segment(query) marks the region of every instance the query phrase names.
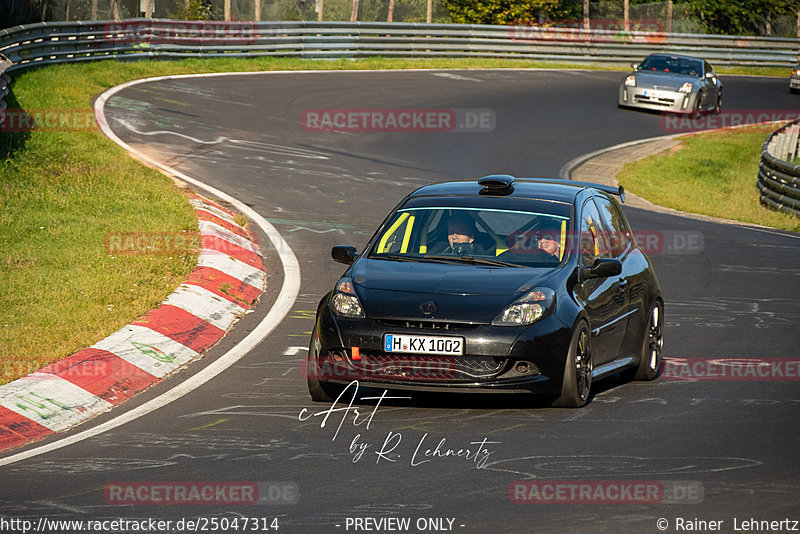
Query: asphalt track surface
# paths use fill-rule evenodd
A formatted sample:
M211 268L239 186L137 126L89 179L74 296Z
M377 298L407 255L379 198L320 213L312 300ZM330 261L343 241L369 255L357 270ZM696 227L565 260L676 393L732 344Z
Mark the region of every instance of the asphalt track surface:
M556 176L567 160L614 144L665 134L660 115L617 109L615 99L620 73L569 71L450 71L446 72L357 72L272 74L166 80L134 86L115 95L105 108L112 129L126 142L166 164L239 198L276 225L299 259L303 285L293 310L268 338L230 369L197 390L150 414L97 437L0 468L0 509L6 518L88 520L126 518L278 518L281 532L355 532L347 518L411 518L410 532L435 532L417 528L417 519L447 518L456 532L658 532L657 519L667 519L667 532L676 532L676 518L724 521L718 531L734 532L734 520L800 520L799 381L684 381L624 382L616 377L594 385L590 405L578 410L548 408L537 401L516 397L431 396L382 401L369 424L354 425L353 413L334 412L323 428L320 415L301 422L300 411L321 412L329 406L310 402L301 368L317 303L344 269L328 257L332 244L363 245L382 218L409 191L428 182L502 172L522 176ZM651 255L664 291L667 319L665 356L672 359L797 358L800 336L800 241L795 235L699 221L625 208L635 229L701 235L703 247L684 254L665 253ZM492 132L402 133L313 132L301 127L302 111L323 108L413 108L489 110L496 126ZM108 484L131 482L254 481L297 489L299 497L286 504L137 506L106 504ZM679 490L658 503L512 503L509 485L516 481L656 481ZM248 333L266 313L283 280L275 250L265 249L270 287L257 311L245 317L222 343L186 371L87 424L98 425L154 397L199 371ZM787 93L786 79L724 77L727 110L797 109L800 99ZM471 449L471 458L424 455L443 440L442 449ZM377 454L389 439L394 462ZM375 402L356 403L363 416L374 410ZM475 454L476 442L483 442L488 454ZM354 438L367 448L350 452Z

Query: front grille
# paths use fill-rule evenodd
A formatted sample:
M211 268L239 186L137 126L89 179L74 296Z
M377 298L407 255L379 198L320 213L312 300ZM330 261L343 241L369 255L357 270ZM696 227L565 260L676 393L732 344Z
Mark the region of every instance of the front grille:
M642 95L635 95L635 101L638 103L642 103L659 105L668 106L672 106L675 104L675 100L670 98L650 97L645 97Z
M396 328L418 329L437 330L471 330L476 329L479 325L468 323L436 321L420 320L411 321L403 320L394 320L382 319L375 322L379 325L387 327Z
M329 355L323 368L323 372L329 378L393 380L428 381L471 381L491 378L502 370L505 360L500 358L476 356L461 356L457 357L418 355L392 355L382 352L361 351L360 360L352 360L348 354L346 358L341 358L342 352L335 352L337 358L335 359Z

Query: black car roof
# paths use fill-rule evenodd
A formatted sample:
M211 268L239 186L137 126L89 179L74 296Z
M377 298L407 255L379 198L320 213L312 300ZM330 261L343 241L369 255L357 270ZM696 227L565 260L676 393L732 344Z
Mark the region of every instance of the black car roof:
M568 180L543 178L513 178L513 187L509 190L499 189L495 191L490 190L479 184L477 180L462 180L437 183L424 186L411 193L408 198L429 197L473 196L478 197L496 196L508 198L535 199L562 202L572 204L579 193L587 188L591 188L619 195L624 199L624 189L593 183Z

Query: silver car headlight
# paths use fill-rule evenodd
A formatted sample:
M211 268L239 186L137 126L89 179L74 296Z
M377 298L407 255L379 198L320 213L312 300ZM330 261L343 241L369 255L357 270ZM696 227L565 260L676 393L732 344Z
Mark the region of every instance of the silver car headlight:
M335 314L342 317L353 318L364 318L365 316L363 308L355 292L352 281L348 278L344 278L338 282L331 300L331 306Z
M625 82L625 86L632 87L636 86L636 79L634 75L630 75L626 77Z
M493 320L491 324L495 326L519 326L530 325L552 313L555 308L555 292L549 288L535 288L518 299L499 314Z
M693 88L692 84L689 82L685 82L679 89L678 91L682 93L687 93L687 94L692 92Z

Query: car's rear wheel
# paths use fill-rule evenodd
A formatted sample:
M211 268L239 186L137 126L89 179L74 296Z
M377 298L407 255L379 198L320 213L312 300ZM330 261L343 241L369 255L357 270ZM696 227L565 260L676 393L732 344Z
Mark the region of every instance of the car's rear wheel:
M653 380L657 375L662 359L664 316L663 311L663 302L657 300L653 305L650 310L648 322L645 328L642 345L642 350L639 365L634 375L635 380Z
M306 374L308 389L312 400L319 402L332 402L333 398L331 394L333 390L331 386L319 380L321 374L321 370L319 366L315 340L312 335L306 359L304 363L304 369Z
M581 321L573 333L566 360L561 393L560 397L553 402L553 406L576 408L584 406L588 400L591 388L593 364L592 359L589 328L585 321Z

